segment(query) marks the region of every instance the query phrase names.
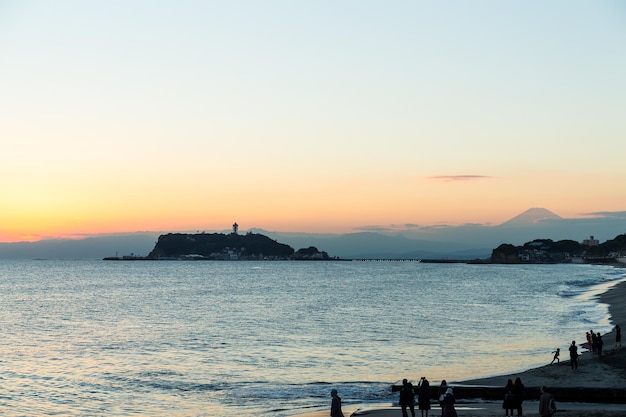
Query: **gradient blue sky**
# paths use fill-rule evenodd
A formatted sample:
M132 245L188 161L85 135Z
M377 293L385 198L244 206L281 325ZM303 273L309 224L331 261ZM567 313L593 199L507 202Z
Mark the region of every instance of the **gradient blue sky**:
M255 227L278 231L345 232L359 228L409 223L422 225L502 222L531 207L545 207L566 218L626 210L626 116L626 3L621 1L386 1L4 1L0 0L0 177L3 185L0 216L0 241L34 240L42 238L144 230L222 230L237 220L242 230Z

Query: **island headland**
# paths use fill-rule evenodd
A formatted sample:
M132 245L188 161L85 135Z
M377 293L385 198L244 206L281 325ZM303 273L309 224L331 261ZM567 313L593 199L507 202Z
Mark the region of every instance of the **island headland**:
M103 260L227 260L231 261L244 260L329 260L333 259L325 251L320 251L315 247L302 248L296 251L291 246L276 241L264 235L255 233L239 234L235 232L227 234L221 233L199 233L195 234L179 233L170 233L159 236L154 248L146 257L139 256L107 257Z
M580 242L569 240L554 241L550 239L536 239L521 246L515 246L511 244L502 244L493 250L490 261L492 263L614 263L618 263L626 258L626 234L621 234L610 240L601 243L592 236Z

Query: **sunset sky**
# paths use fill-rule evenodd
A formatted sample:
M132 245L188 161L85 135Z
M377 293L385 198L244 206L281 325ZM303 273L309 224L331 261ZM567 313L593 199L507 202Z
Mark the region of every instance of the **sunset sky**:
M499 224L532 207L544 207L567 219L626 209L626 1L292 1L170 1L0 0L0 181L0 241L32 240L118 232L224 230L236 221L242 230L257 227L272 231L349 232L372 226L482 223Z

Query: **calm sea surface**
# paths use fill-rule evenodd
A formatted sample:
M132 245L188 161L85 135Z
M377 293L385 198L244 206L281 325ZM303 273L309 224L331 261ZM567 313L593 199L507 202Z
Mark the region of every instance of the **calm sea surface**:
M436 385L443 377L448 381L520 370L550 362L555 347L565 350L572 339L583 341L586 330L605 332L612 329L606 306L598 303L595 296L624 277L624 270L601 266L577 265L494 265L428 264L413 262L199 262L14 261L0 260L0 416L243 416L286 416L328 407L330 388L337 388L345 404L392 402L390 385L402 378L415 379L426 375Z

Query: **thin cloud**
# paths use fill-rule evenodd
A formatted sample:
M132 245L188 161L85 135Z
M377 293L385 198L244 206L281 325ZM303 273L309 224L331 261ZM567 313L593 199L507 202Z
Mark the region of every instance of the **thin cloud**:
M460 225L456 225L444 223L429 225L422 225L411 223L407 223L403 224L375 225L358 226L353 229L356 231L366 232L387 233L416 232L425 233L432 233L447 229L463 227L469 228L478 227L491 226L491 223L487 223L483 224L479 223L467 223Z
M608 212L610 211L601 211L603 212L598 212L584 213L585 216L588 216L598 218L624 219L626 219L626 211Z
M395 229L393 230L417 230L422 228L419 224L410 223L406 223L404 224L392 224L388 227Z
M372 232L385 233L394 231L394 229L388 227L382 226L375 226L371 225L373 226L364 226L356 227L353 229L357 231Z
M452 225L444 224L433 224L435 225L431 225L423 227L422 230L427 231L433 231L440 230L440 229L452 227Z
M408 231L414 231L421 230L422 227L417 224L407 223L405 224L391 224L386 226L376 225L372 225L356 227L355 230L371 232L387 233L391 232Z
M490 179L494 177L479 175L443 175L441 176L432 176L427 178L438 180L442 180L447 182L458 181L473 181L477 180Z

